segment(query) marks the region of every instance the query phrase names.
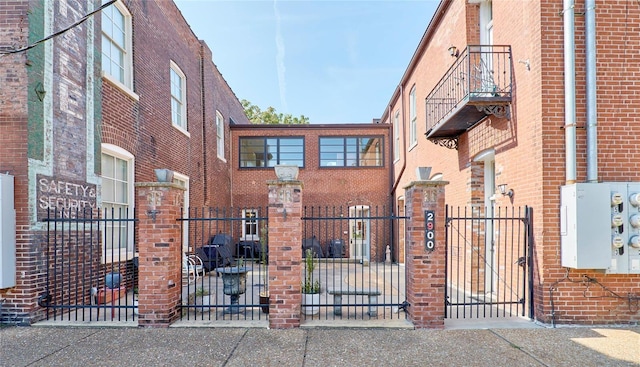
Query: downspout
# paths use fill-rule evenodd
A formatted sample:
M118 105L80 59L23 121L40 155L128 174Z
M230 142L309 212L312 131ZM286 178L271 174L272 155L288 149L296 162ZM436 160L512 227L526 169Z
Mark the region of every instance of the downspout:
M586 90L587 94L586 98L587 124L586 138L587 146L587 182L598 182L598 160L597 137L597 99L596 92L597 88L596 57L596 39L595 0L586 0L585 5L585 34L586 44L585 48L586 52Z
M403 163L399 173L394 183L390 193L394 197L395 192L405 170L406 166L406 137L405 120L404 101L403 86L401 83L400 88L400 96L401 116L402 124L401 122L402 130L403 152L402 159Z
M203 182L204 200L205 204L208 204L209 195L208 192L208 171L206 141L206 125L207 127L206 118L206 86L204 53L204 47L201 42L200 55L201 92L202 126L202 142L201 146L203 157L202 169L203 171Z
M576 109L575 86L575 19L574 21L575 7L574 0L564 0L563 12L564 22L564 82L565 86L564 90L565 98L565 148L566 170L566 183L567 185L576 183Z

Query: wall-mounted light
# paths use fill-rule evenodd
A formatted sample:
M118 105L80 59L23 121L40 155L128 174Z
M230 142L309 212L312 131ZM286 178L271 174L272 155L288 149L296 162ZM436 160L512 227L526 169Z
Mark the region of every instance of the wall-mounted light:
M456 46L452 45L448 48L448 51L451 57L456 57L456 59L459 55L459 51Z
M508 196L511 198L513 197L514 193L513 189L508 189L508 185L506 184L501 184L497 186L500 193L504 196Z

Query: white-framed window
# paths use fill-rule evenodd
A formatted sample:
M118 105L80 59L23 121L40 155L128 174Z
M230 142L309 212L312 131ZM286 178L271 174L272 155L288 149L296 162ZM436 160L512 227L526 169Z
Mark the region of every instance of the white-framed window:
M417 144L417 122L416 99L416 86L414 85L410 92L409 104L410 116L410 147L412 147Z
M112 81L117 83L129 90L133 90L132 31L132 19L131 15L122 1L118 1L101 12L102 16L101 22L102 30L102 70L104 75ZM102 0L103 5L108 0Z
M183 218L189 218L189 192L190 184L189 177L180 173L174 171L173 183L180 185L184 190ZM189 248L189 221L183 221L183 227L182 246L184 252L192 252Z
M102 144L101 164L102 170L101 179L102 215L105 220L102 242L103 246L103 251L102 261L106 263L130 258L134 250L134 240L133 221L125 221L121 219L134 219L134 156L126 150L111 144Z
M171 115L172 125L186 133L188 130L186 108L186 76L175 62L171 61L170 64L170 75L171 97Z
M242 239L248 241L255 241L259 240L258 223L258 211L255 209L243 209L242 214Z
M225 151L224 120L223 115L218 111L216 111L216 132L217 136L216 140L217 146L217 155L221 160L225 160L224 150Z
M400 121L400 111L396 111L393 124L394 144L394 162L399 160L400 158L400 125L399 127Z

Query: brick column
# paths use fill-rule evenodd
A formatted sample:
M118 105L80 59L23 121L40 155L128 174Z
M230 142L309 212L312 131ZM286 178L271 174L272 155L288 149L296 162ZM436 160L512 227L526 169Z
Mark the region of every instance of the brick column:
M301 297L302 252L301 248L302 238L302 181L268 181L269 217L268 231L269 241L269 263L268 261L270 303L269 318L269 327L275 329L286 329L300 327Z
M138 288L139 315L138 324L142 327L167 327L180 316L180 309L182 262L181 223L175 219L180 217L184 197L183 188L175 183L136 183L138 230L139 279Z
M439 181L417 181L409 184L405 189L406 211L409 218L406 225L406 263L407 281L406 288L409 318L416 328L443 328L445 311L444 302L446 281L445 272L445 256L446 252L445 239L445 193L444 186L449 182ZM433 210L435 215L435 247L433 251L427 251L425 234L425 210Z

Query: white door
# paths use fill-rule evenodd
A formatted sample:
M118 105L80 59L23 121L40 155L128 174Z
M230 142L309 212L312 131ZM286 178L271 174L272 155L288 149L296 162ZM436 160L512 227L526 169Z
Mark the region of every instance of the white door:
M370 226L370 210L368 206L353 206L349 208L349 232L350 258L369 260L370 250L370 238L369 234Z

